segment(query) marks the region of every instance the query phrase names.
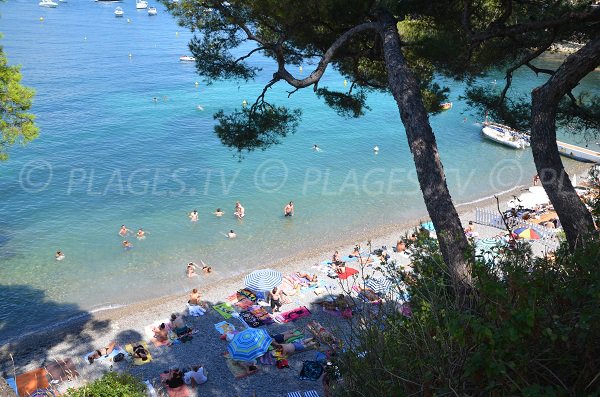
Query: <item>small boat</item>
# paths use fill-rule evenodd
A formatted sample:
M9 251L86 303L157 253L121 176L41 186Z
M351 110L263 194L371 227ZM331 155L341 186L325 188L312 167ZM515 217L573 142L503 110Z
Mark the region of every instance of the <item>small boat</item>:
M180 56L179 60L182 61L194 62L196 60L195 57L191 56Z
M136 0L136 9L146 9L148 6L148 2L144 0Z
M39 2L39 6L41 7L52 8L56 8L58 5L59 4L51 0L42 0Z
M595 151L559 141L557 141L558 150L561 155L580 161L587 162L600 163L600 153Z
M149 7L148 10L148 15L151 16L157 15L157 11L156 7Z
M445 102L440 104L440 108L443 110L448 110L452 108L452 102Z
M482 132L485 137L497 143L516 149L523 149L526 147L530 146L529 136L504 125L492 122L484 122L483 125Z
M120 7L116 7L114 13L116 17L123 17L124 13L123 9Z

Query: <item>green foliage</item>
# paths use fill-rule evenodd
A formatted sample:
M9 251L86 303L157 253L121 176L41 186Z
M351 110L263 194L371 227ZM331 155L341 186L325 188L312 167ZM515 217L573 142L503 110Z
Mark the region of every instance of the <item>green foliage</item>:
M538 396L598 395L600 362L596 359L600 353L600 274L597 270L600 247L599 242L590 242L585 248L571 254L565 249L559 249L554 260L532 257L530 250L522 246L515 251L497 252L495 261L486 263L478 260L473 266L474 284L468 311L458 308L448 275L435 245L421 246L413 263L414 274L390 270L390 274L396 282L402 281L407 287L412 313L411 318L401 315L394 301L375 312L370 312L357 323L353 347L337 360L343 379L342 387L337 389L340 396L388 395L392 396L425 395L515 395Z
M259 148L263 150L272 145L279 143L280 139L295 131L298 125L301 112L300 108L291 111L283 107L274 107L266 105L255 109L254 106L250 108L244 108L240 111L236 111L230 114L225 114L222 110L216 113L213 117L219 122L215 127L215 131L222 143L228 147L236 149L239 153L243 150L251 151Z
M356 94L348 94L329 90L325 88L319 88L316 92L317 97L324 99L326 104L337 112L340 116L348 118L352 117L356 118L364 115L364 109L371 110L366 104L366 95L362 91Z
M127 373L119 374L115 372L107 372L102 378L98 379L87 385L77 389L70 389L63 395L67 397L146 397L146 386L141 380Z
M35 116L27 112L30 108L34 94L33 90L24 86L20 83L22 78L19 67L15 66L9 66L7 58L1 46L0 49L0 130L1 134L0 139L0 161L7 160L9 147L17 143L24 144L34 139L38 136L39 131L38 127L34 124Z

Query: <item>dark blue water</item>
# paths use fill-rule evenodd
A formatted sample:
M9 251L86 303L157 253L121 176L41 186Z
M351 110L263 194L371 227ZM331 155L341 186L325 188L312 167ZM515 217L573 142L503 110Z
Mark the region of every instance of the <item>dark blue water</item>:
M369 97L370 112L360 119L343 119L317 99L311 90L299 91L288 99L285 85L277 86L267 95L272 102L302 109L305 115L298 131L278 146L246 155L242 163L213 134L213 113L222 108L228 111L240 107L243 100L253 101L272 74L273 64L259 57L251 62L264 68L255 83L221 82L206 86L195 73L193 64L178 61L186 53L191 34L178 26L159 4L159 14L151 18L132 1L121 2L126 17L114 18L114 4L99 4L92 1L71 1L53 9L39 8L36 1L13 1L0 3L2 42L12 64L22 64L23 82L37 91L33 109L42 132L39 139L27 146L12 149L10 161L0 165L0 326L3 336L11 336L69 316L78 308L87 310L186 290L201 281L184 277L185 263L202 259L225 277L328 242L340 241L348 234L424 216L424 207L396 105L389 95L375 94ZM458 99L462 86L449 81L454 108L431 119L455 202L465 202L527 182L535 174L530 151L514 151L482 140L479 126ZM118 232L121 223L133 230L143 227L149 235L142 242L131 236L135 248L124 252ZM54 306L50 312L22 297L23 285ZM343 90L344 78L329 70L320 86ZM541 80L516 74L513 88L525 92ZM247 215L241 223L231 215L237 199L245 206ZM294 219L282 218L283 206L292 199L297 206ZM28 324L18 330L8 323L24 311ZM597 72L582 85L598 89L600 77ZM186 214L196 207L201 221L192 225ZM223 235L232 228L238 233L238 239L229 241ZM67 254L63 262L53 260L57 249ZM211 215L218 206L227 213L222 219ZM319 153L310 150L316 142L323 150ZM302 72L308 74L312 66L305 65ZM490 79L490 89L499 89ZM378 144L379 155L371 149Z

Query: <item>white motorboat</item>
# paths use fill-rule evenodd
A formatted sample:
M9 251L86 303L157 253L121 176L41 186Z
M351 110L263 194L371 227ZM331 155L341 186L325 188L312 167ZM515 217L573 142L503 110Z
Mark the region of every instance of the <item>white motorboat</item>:
M180 56L179 60L181 61L194 62L196 60L195 57L191 56Z
M149 16L153 16L157 15L157 11L156 7L149 7L148 10L148 14Z
M572 158L579 161L587 162L600 163L600 153L592 150L563 142L557 141L558 150L561 155Z
M528 136L507 126L492 122L485 122L483 125L482 132L485 137L497 143L516 149L523 149L526 147L530 146L529 140Z
M123 17L124 13L123 9L120 7L116 7L115 11L114 12L115 16L118 17Z
M52 8L56 8L58 5L59 4L51 0L42 0L39 2L39 6L41 7Z
M148 2L144 0L136 0L136 9L146 9L148 6Z

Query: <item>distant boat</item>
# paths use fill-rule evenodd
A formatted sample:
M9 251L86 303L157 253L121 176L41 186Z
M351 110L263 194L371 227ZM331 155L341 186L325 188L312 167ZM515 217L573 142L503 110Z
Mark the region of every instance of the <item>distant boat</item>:
M123 17L124 13L123 9L120 7L116 7L115 11L114 12L115 16L118 17Z
M523 149L526 147L530 146L529 140L528 136L507 126L492 122L484 122L482 130L484 137L497 143L516 149Z
M151 16L157 15L157 11L156 7L149 7L148 10L148 15Z
M179 60L182 61L194 62L196 60L195 57L191 56L180 56Z
M561 155L580 161L587 162L600 163L600 153L595 151L559 141L557 141L558 150Z
M136 9L146 9L148 6L148 2L144 0L136 0Z
M440 104L440 108L443 110L447 110L451 109L453 105L452 102L445 102Z
M41 7L52 8L56 8L58 5L59 4L51 0L42 0L39 2L39 6Z

